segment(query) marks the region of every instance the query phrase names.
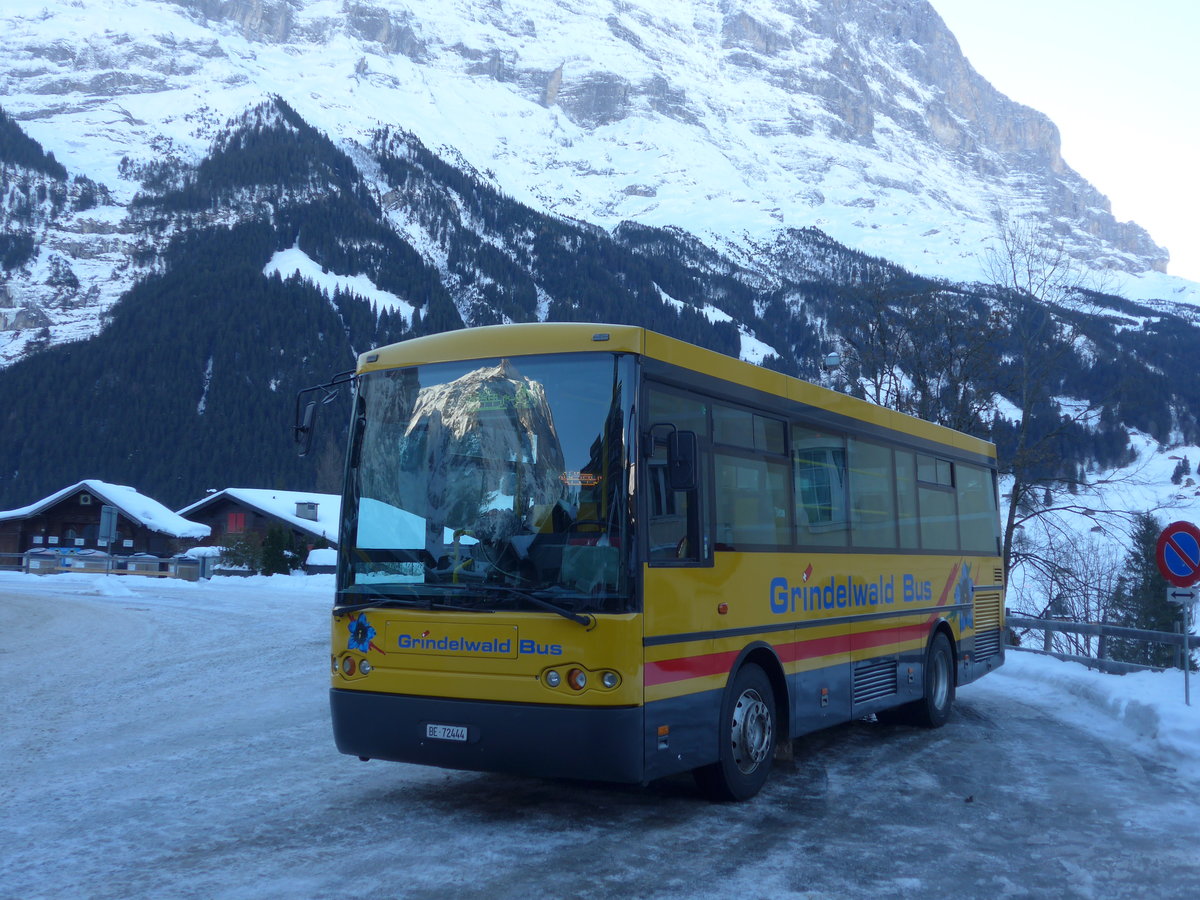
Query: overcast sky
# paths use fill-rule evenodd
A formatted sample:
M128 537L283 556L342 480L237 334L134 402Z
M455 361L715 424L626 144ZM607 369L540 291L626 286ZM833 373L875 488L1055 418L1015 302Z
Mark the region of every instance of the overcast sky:
M1168 272L1200 282L1200 1L1187 0L1006 0L1002 4L980 0L929 0L955 35L974 68L1004 94L1049 116L1061 130L1063 159L1110 199L1117 220L1138 222L1172 255Z

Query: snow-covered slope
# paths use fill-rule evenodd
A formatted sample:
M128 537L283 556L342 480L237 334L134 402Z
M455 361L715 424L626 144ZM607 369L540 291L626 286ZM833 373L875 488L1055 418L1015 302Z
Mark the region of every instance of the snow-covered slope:
M38 258L9 277L8 308L53 307L55 321L78 320L81 336L141 272L130 260L139 235L121 212L155 166L203 159L218 128L267 96L279 95L320 131L359 146L382 124L406 128L452 162L467 163L508 194L541 209L611 227L625 220L684 227L710 243L754 258L785 229L816 226L847 245L927 274L963 280L978 278L980 254L995 233L997 210L1038 218L1093 264L1122 274L1116 290L1132 298L1200 299L1197 285L1163 276L1167 256L1139 226L1114 221L1107 200L1061 159L1056 128L1042 114L1007 100L972 70L932 6L921 0L491 0L378 0L374 4L331 0L49 0L0 9L0 105L65 166L110 188L113 204L46 225ZM50 275L54 253L70 261L81 287L71 303L56 302Z

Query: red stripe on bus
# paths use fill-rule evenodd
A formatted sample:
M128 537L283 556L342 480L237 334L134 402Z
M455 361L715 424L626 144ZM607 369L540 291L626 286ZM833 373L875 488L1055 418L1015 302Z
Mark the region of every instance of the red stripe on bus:
M675 682L694 678L727 673L739 654L739 650L670 659L645 663L644 683L649 686Z
M957 583L962 563L954 563L949 577L939 599L937 606L942 606L946 605L952 589Z
M782 662L786 663L804 659L809 659L849 653L851 638L850 634L840 634L835 636L797 641L777 646L776 651Z
M872 648L909 640L924 640L929 631L929 622L923 622L912 625L898 626L892 628L869 632L857 633L853 635L854 649Z
M852 647L857 650L888 645L904 641L920 641L925 639L931 626L938 617L936 609L922 622L879 629L797 641L776 645L774 649L783 663L850 653ZM728 673L741 650L682 657L645 663L645 686L651 686ZM949 586L940 599L943 604L949 592Z

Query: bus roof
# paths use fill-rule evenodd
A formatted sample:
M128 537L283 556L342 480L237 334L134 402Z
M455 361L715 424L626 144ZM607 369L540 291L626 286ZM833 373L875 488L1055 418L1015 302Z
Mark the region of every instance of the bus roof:
M357 373L432 363L550 353L593 352L620 352L636 354L821 409L868 424L903 432L972 453L995 458L995 446L987 441L722 354L636 326L593 323L526 323L468 328L419 337L369 351L359 355Z

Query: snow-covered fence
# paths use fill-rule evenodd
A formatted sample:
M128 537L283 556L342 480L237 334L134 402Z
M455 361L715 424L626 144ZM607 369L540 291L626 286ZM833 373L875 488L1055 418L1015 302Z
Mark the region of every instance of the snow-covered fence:
M1019 617L1006 615L1006 625L1010 628L1042 630L1045 636L1043 649L1016 646L1009 648L1052 656L1059 659L1081 663L1091 668L1111 674L1125 674L1136 671L1162 671L1161 667L1116 661L1105 657L1105 639L1110 638L1130 639L1180 648L1182 658L1200 642L1184 633L1177 633L1136 629L1112 625ZM1057 652L1050 649L1050 640L1053 633L1066 633L1100 637L1098 656L1093 657Z

